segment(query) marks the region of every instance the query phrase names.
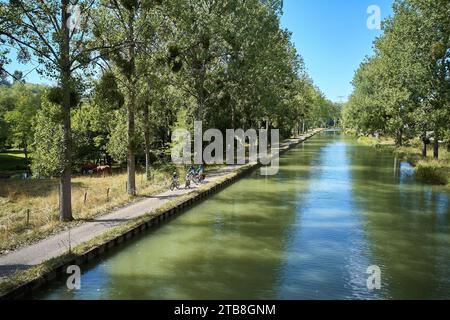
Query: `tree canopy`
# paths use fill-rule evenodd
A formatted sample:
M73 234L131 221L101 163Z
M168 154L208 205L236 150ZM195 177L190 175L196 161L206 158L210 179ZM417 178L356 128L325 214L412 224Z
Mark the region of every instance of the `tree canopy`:
M383 22L383 35L374 42L375 54L365 60L357 71L353 81L354 91L343 111L343 120L346 126L354 129L363 134L379 133L395 136L397 145L402 145L404 139L420 137L423 143L423 155L426 155L426 145L430 139L428 133L432 132L434 140L434 157L439 158L439 140L449 140L450 98L450 3L445 0L432 1L420 0L395 0L393 7L393 15Z

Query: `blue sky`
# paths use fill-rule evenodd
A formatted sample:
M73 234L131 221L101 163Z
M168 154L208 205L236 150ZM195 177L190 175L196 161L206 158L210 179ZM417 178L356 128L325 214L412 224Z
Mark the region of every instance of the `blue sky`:
M11 51L8 56L12 63L6 65L5 69L12 74L15 70L22 71L26 82L31 83L43 84L52 85L56 85L52 79L42 77L36 72L36 68L38 64L35 57L33 57L31 62L24 64L18 63L16 60L17 55L16 50L10 49Z
M292 33L292 39L298 51L304 58L307 70L317 86L323 91L328 98L334 101L346 100L352 90L351 81L355 71L366 56L373 52L372 41L380 34L380 30L369 30L366 24L368 19L367 8L371 5L380 6L382 19L391 14L391 7L393 0L284 0L283 15L281 21L283 27L289 29ZM31 65L20 65L14 62L8 66L8 71L19 70L27 73L35 67ZM26 78L27 82L38 83L50 83L50 81L42 78L35 72L31 72ZM15 55L10 55L13 60Z
M391 14L392 0L284 0L283 15L281 21L283 27L289 29L292 33L292 39L298 51L304 58L307 70L317 86L323 91L328 98L334 101L339 101L341 96L345 101L352 90L351 81L355 71L366 56L373 54L372 41L382 33L378 30L371 30L367 28L367 20L370 16L367 12L367 8L371 5L380 6L382 19Z

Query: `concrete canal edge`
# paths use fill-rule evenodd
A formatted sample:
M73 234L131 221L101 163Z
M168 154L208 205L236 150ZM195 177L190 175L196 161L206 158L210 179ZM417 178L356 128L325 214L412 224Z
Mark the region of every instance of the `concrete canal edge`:
M120 228L120 230L108 236L106 230L105 234L75 248L73 253L64 255L30 268L37 268L24 280L13 281L12 285L2 289L0 293L0 300L19 299L28 297L44 285L58 277L66 273L67 268L72 265L81 266L125 242L129 239L150 229L158 226L167 221L171 218L184 212L188 208L232 184L252 171L260 167L262 164L256 163L242 166L214 182L206 188L200 188L186 195L180 197L173 202L153 212L145 214L139 218L135 219L125 226L113 227L112 231ZM320 132L325 129L317 129L299 139L287 139L287 141L280 145L279 152L279 156Z

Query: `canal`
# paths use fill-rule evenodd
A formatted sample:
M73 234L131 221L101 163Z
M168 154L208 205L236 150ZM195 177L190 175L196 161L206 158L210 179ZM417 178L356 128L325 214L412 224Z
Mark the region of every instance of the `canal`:
M450 196L444 188L423 185L415 181L412 168L389 152L358 144L355 139L335 132L324 132L285 154L280 161L280 170L277 176L263 177L257 171L201 203L159 228L135 239L87 265L82 267L81 289L74 291L67 290L65 278L55 281L33 297L40 299L421 299L450 299ZM367 268L374 265L381 269L381 289L372 291L367 288Z

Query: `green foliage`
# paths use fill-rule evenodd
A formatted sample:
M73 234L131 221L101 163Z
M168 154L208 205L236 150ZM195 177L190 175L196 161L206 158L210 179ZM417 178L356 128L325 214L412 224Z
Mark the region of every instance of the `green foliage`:
M15 81L12 86L0 86L0 150L7 145L27 149L28 145L31 144L33 137L33 119L40 106L40 98L43 87L38 85L26 84L20 81Z
M108 109L114 109L122 107L124 104L124 97L119 88L116 77L115 77L113 72L103 72L100 80L95 85L95 96L97 103Z
M223 130L227 128L260 128L268 121L271 127L280 128L287 137L303 122L310 122L311 126L321 123L325 124L331 120L331 103L320 94L306 74L303 59L298 54L290 41L290 34L280 28L279 15L282 6L279 1L270 1L263 3L257 0L245 1L235 1L227 0L216 6L206 2L197 2L181 1L164 4L176 27L173 31L178 41L167 43L166 55L169 67L173 69L175 61L180 61L173 78L175 86L183 89L182 94L186 96L186 107L196 120L202 120L205 127L211 127ZM319 95L324 99L316 99Z
M268 122L271 128L279 128L283 136L288 136L305 126L325 126L339 119L339 107L326 99L306 73L302 57L297 53L290 40L290 34L280 27L279 17L282 7L281 1L245 1L227 0L218 5L206 2L195 2L180 0L170 2L152 1L116 1L102 0L95 8L95 28L87 23L83 28L90 28L93 36L86 45L99 47L98 51L108 62L102 70L99 80L95 80L87 97L80 97L83 90L73 78L70 83L71 97L72 158L75 166L83 162L109 158L122 163L126 161L128 146L128 112L133 112L136 118L135 136L130 140L137 155L143 154L145 125L151 134L152 149L164 149L170 144L171 132L179 126L192 128L194 118L202 120L205 128L212 127L224 130L228 128L262 128ZM47 161L51 167L58 167L55 152L47 150L52 138L59 142L59 133L53 136L50 123L58 133L62 119L55 106L62 104L64 90L58 87L48 89L44 108L35 120L33 115L26 116L36 127L34 149L42 148L48 151L37 155L35 166L41 175L56 174L44 167ZM0 142L11 136L12 127L19 129L17 125L6 121L0 116ZM144 122L144 108L148 108L149 123ZM81 47L74 55L82 63ZM30 32L25 25L18 25L18 30ZM5 105L11 105L11 97L4 97ZM128 37L136 40L131 43L123 43ZM53 53L45 51L44 59ZM43 22L42 28L52 28ZM45 116L52 120L46 124ZM23 59L28 57L23 51ZM29 132L33 135L34 126Z
M121 110L114 111L115 117L111 124L111 129L109 140L106 145L106 149L109 154L117 161L122 163L126 162L127 158L127 148L128 144L127 135L127 130L126 113Z
M11 102L10 97L9 91L9 86L2 86L4 85L0 86L0 151L2 151L6 146L9 134L9 126L7 122L4 118L5 113L12 108L13 102Z
M62 156L63 150L63 129L60 123L61 109L59 105L49 102L45 96L42 100L41 107L36 116L34 123L35 133L34 132L33 154L32 171L34 176L39 177L59 176L63 169L63 160Z
M109 140L110 125L112 121L113 113L111 112L103 112L106 110L100 105L94 102L90 103L84 103L79 108L72 110L72 126L73 148L73 158L76 165L105 158L107 154L106 149L106 145Z
M366 136L362 136L357 139L359 143L361 143L367 145L374 146L378 144L377 139L370 137Z
M0 117L0 152L5 149L6 142L8 137L8 127L6 121Z
M450 112L450 2L443 0L434 1L418 0L395 0L393 7L394 15L385 20L383 26L384 34L374 42L375 55L367 59L360 67L356 73L353 81L354 91L344 108L342 116L345 126L363 134L383 133L395 137L397 145L401 145L404 138L425 137L425 132L432 131L440 139L448 139Z
M40 100L41 92L39 87L16 82L11 89L11 97L14 101L11 109L4 113L4 120L8 123L10 128L9 137L10 142L16 146L25 147L31 143L33 134L33 129L32 122L40 106Z
M416 174L417 179L423 182L431 184L436 184L445 185L450 181L444 172L443 173L442 166L436 161L419 161L416 167L415 176Z
M173 132L176 130L186 130L190 133L190 137L193 137L194 133L193 127L193 123L189 120L188 110L184 109L182 109L177 112L176 120L173 126L171 131ZM180 136L179 136L177 140L172 140L170 144L168 144L168 150L170 150L175 146L181 143L184 137Z

